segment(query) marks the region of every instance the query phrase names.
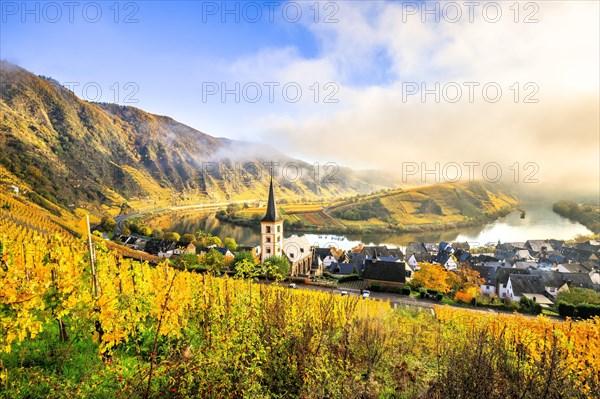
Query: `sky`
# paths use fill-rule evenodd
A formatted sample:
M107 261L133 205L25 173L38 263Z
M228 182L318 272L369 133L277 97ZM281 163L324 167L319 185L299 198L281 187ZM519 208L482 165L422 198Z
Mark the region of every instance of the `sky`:
M600 10L598 1L512 1L482 2L349 1L150 1L0 2L0 58L41 75L53 77L84 99L135 106L152 113L166 115L212 136L266 143L287 154L312 162L335 162L355 168L379 169L395 173L400 183L416 177L427 183L480 178L493 181L499 174L533 191L542 185L571 190L600 189L600 42Z

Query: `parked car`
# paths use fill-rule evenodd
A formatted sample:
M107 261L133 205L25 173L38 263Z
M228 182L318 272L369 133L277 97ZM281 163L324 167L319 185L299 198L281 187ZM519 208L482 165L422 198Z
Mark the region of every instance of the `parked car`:
M290 283L289 285L289 289L290 288L294 289L298 287L297 286L295 283Z
M341 294L343 296L348 296L349 295L347 291L342 291Z
M362 298L365 299L370 297L370 291L366 290L363 290L362 293Z

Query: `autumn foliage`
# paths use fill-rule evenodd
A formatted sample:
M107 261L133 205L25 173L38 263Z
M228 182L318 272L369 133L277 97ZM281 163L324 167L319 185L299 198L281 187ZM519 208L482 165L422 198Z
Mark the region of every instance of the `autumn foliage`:
M432 313L408 308L392 309L389 303L278 286L176 270L163 263L155 267L122 257L97 241L98 295L93 286L88 254L83 242L67 233L50 218L4 198L10 205L9 210L0 207L0 393L9 398L51 397L204 398L485 398L592 398L600 391L599 374L600 320L556 322L543 317L500 316L440 307Z

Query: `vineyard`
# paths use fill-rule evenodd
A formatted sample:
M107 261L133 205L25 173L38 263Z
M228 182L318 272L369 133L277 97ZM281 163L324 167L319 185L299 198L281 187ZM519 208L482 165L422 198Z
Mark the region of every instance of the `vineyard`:
M439 306L434 313L407 308L392 310L388 303L287 288L255 282L174 270L165 264L153 266L127 258L111 250L101 241L95 241L97 280L93 276L84 240L72 236L48 213L7 197L1 197L0 222L0 397L25 398L358 398L597 398L600 391L600 320L554 322L543 317L497 316Z

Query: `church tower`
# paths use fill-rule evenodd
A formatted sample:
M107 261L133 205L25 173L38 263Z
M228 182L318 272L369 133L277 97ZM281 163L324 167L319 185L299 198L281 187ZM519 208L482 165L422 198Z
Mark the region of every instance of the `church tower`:
M275 202L273 184L273 177L271 171L271 177L268 201L266 213L261 222L261 261L264 261L273 255L282 256L283 236L283 219L278 215Z

